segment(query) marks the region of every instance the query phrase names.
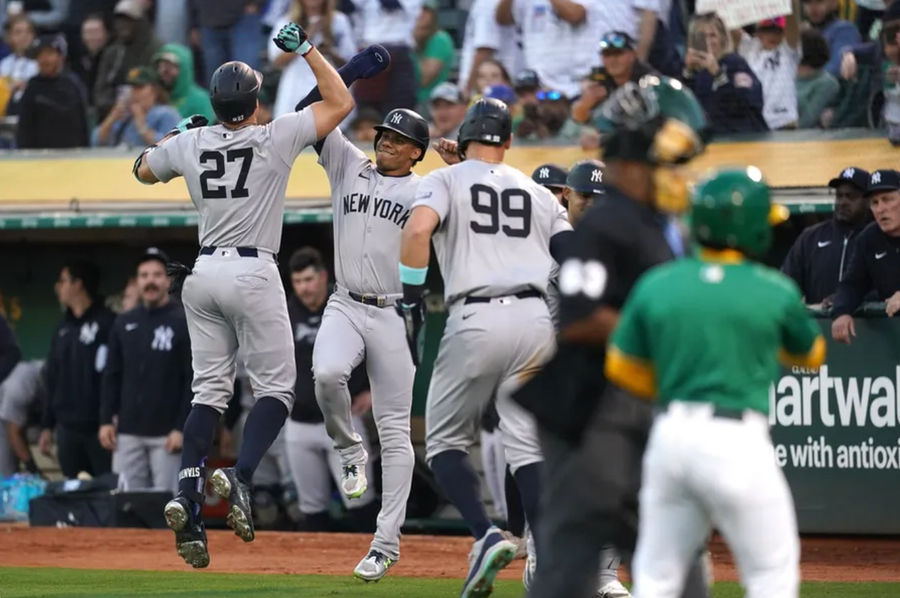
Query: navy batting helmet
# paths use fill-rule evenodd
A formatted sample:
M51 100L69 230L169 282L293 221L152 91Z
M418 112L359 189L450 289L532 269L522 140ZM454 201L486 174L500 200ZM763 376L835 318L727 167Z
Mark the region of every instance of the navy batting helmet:
M458 142L458 153L464 158L467 145L471 141L497 146L505 144L511 137L512 122L508 107L504 102L491 98L481 98L470 106L460 127Z
M223 64L214 72L210 81L210 99L215 113L220 122L231 123L239 123L250 117L256 109L258 96L262 81L262 75L243 62L237 61L232 61Z
M415 111L401 108L390 111L385 117L382 123L374 126L377 132L373 144L377 148L381 134L386 130L390 130L410 139L418 147L422 150L420 155L416 162L420 161L424 156L429 143L429 129L427 121Z
M599 160L591 159L578 162L574 165L570 171L566 180L566 186L581 193L598 195L604 193L603 176L605 169L605 164Z
M531 177L534 182L546 187L565 187L568 173L565 169L555 164L549 163L538 166L533 172Z

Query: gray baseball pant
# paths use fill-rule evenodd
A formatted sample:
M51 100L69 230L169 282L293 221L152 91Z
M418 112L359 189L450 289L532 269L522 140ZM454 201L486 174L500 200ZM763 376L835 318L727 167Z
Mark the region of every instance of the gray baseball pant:
M353 300L345 290L339 287L328 300L313 350L313 371L317 400L325 418L326 428L340 454L342 465L362 463L365 454L361 438L352 426L351 399L347 383L353 369L365 358L372 396L372 410L381 446L382 468L382 507L377 519L377 527L371 547L395 559L399 558L400 529L405 519L406 505L411 488L414 454L410 436L410 417L415 370L406 340L404 323L394 310L394 297L388 296L383 307L367 305Z
M293 403L296 374L293 337L287 311L286 298L279 271L271 253L259 249L259 257L240 257L234 248L219 247L212 255L202 255L197 258L191 275L185 279L182 296L192 348L194 405L206 405L223 413L233 393L237 348L241 348L251 386L256 397L273 397L283 402L290 411Z
M129 491L150 489L169 490L174 494L177 490L177 476L180 464L180 453L171 453L166 450L166 437L148 437L126 434L117 434L115 449L112 456L112 471L120 475L119 486L121 490Z

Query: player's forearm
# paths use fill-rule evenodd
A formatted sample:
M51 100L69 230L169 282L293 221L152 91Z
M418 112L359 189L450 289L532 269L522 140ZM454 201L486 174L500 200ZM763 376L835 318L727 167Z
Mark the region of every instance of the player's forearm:
M336 70L314 47L313 49L304 56L316 79L323 103L330 108L341 114L340 121L353 109L354 103L351 93Z
M410 219L404 227L402 233L400 264L410 268L427 268L430 256L430 243L431 237L439 222L438 216L430 207L420 206L413 209Z
M13 422L2 422L5 424L8 438L11 447L17 458L21 461L26 463L32 460L30 452L21 427Z

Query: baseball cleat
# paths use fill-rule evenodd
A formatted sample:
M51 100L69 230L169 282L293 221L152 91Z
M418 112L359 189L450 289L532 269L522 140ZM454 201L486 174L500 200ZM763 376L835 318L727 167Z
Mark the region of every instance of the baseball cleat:
M526 531L527 537L525 541L526 545L526 562L523 570L522 581L524 588L528 591L530 589L536 569L536 550L533 538L533 536L530 531Z
M631 598L631 594L629 592L617 579L606 584L597 591L596 598Z
M177 552L184 560L188 564L195 568L206 568L210 561L207 546L207 540L204 526L200 518L198 506L184 496L179 495L167 503L164 510L164 514L168 527L175 532L175 540Z
M499 572L508 565L514 559L516 551L516 545L504 538L497 526L492 526L483 537L474 543L469 555L470 563L470 569L461 594L461 598L483 598L489 596L493 590L493 582Z
M234 532L239 537L246 542L253 542L255 535L251 509L250 490L249 486L240 481L234 468L218 468L210 478L210 484L216 495L229 502L229 511L226 517L226 523Z
M376 550L370 550L367 556L361 560L354 570L353 575L357 578L367 582L378 582L397 561Z
M346 465L342 466L341 486L343 492L348 498L353 499L361 497L367 490L367 479L365 473L365 463L359 465L355 464Z

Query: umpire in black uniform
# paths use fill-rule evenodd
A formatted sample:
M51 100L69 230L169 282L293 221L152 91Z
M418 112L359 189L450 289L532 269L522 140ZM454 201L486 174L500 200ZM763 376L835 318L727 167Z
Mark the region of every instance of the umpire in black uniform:
M603 108L603 146L605 163L605 194L597 197L576 228L568 257L561 263L559 285L562 298L560 346L554 360L516 395L518 400L537 415L545 459L541 518L536 536L538 544L537 572L528 598L593 598L600 550L604 544L614 543L628 562L637 540L637 492L640 484L641 458L652 418L651 406L606 383L601 374L605 347L630 289L645 270L675 257L666 235L666 219L656 206L676 207L687 203L687 183L671 165L688 160L703 149L699 134L706 126L698 101L676 82L649 76L637 84L628 82L614 92ZM705 596L707 591L698 565L689 577L684 596Z
M191 383L192 378L190 343L183 306L169 298L170 281L166 273L167 255L152 246L138 260L136 273L140 300L138 306L119 315L116 319L110 334L108 363L103 378L99 436L101 445L113 454L113 470L120 475L120 487L129 490L153 488L175 492L182 445L182 430L192 399Z
M82 260L72 260L61 269L55 288L58 299L66 311L53 336L46 366L48 403L44 411L39 446L42 453L50 457L54 431L56 435L58 461L64 477L73 478L82 470L94 476L110 472L111 454L101 446L98 439L101 385L101 379L108 355L107 341L115 314L105 307L103 299L99 294L100 272L95 264Z
M833 218L805 229L795 241L782 266L782 271L797 282L807 304L821 304L826 308L831 306L838 283L845 277L849 266L851 242L868 222L868 200L865 195L870 177L869 172L857 167L851 166L846 168L836 177L830 180L828 186L835 189L834 214Z
M900 172L893 170L876 170L871 174L866 192L875 221L867 226L856 238L853 244L848 272L838 287L832 311L832 337L837 341L850 344L856 333L852 314L858 308L869 293L875 291L878 300L886 302L885 311L890 318L900 312Z

